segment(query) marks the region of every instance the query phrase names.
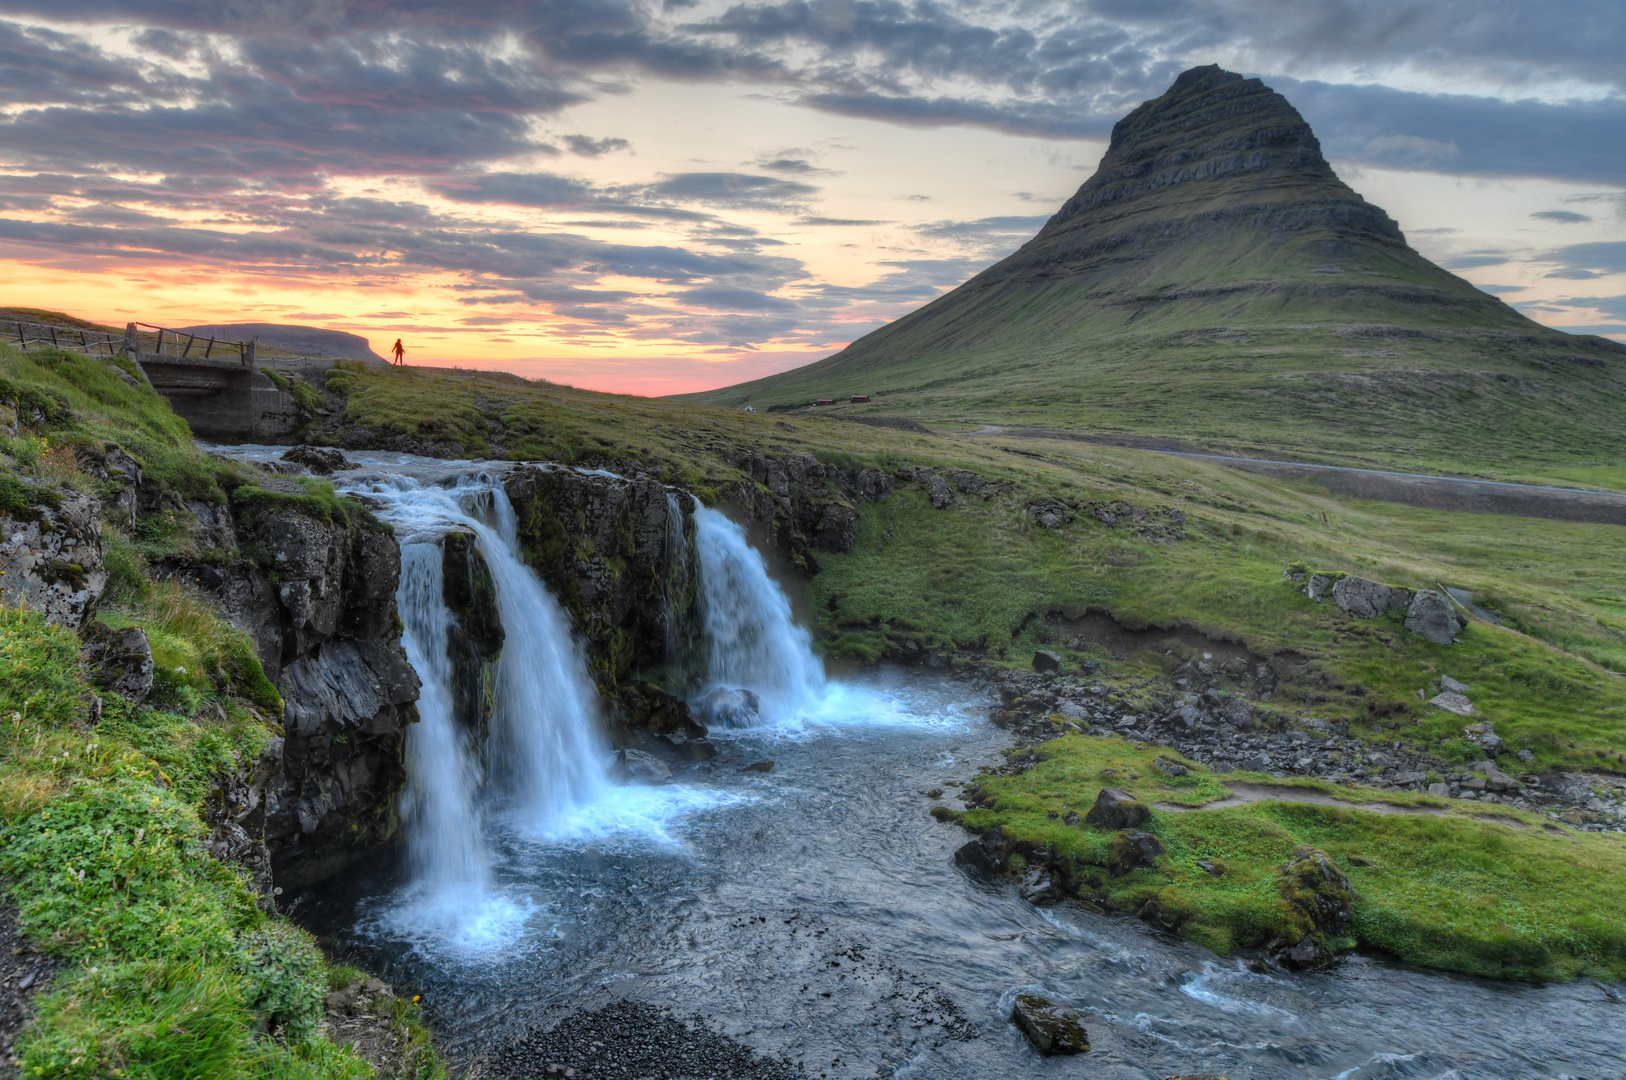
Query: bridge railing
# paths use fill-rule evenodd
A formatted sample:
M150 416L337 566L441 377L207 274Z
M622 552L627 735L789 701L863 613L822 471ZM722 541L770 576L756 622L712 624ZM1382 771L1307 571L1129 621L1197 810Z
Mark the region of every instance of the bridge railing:
M235 356L244 367L254 364L257 338L246 341L233 341L200 336L194 333L145 323L130 323L126 330L125 341L132 341L138 327L145 327L156 335L152 349L142 350L162 356L173 356L177 358L210 360L216 351L221 351L223 360Z
M6 341L22 349L47 346L72 349L94 355L97 351L105 351L107 355L116 355L123 349L124 337L106 331L21 320L7 319L0 327Z
M34 347L52 347L76 350L91 355L102 353L111 356L123 353L154 355L187 360L220 362L234 360L244 367L251 367L255 361L257 338L244 341L227 340L147 323L128 323L122 336L109 331L24 320L7 319L0 323L0 338L24 350Z

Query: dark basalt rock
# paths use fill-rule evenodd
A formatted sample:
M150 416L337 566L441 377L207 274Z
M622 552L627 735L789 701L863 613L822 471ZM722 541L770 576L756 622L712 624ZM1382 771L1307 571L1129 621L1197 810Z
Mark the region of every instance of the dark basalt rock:
M1112 877L1119 878L1137 868L1152 865L1154 861L1165 853L1165 849L1157 838L1146 832L1135 830L1123 830L1115 836L1109 848L1108 864Z
M401 556L395 539L357 514L351 524L308 516L298 505L272 504L237 516L224 506L211 508L210 527L231 533L239 557L226 564L180 564L157 568L159 572L215 592L225 619L251 636L265 672L284 698L283 737L274 740L260 760L222 785L241 783L240 798L222 798L212 824L211 844L251 869L261 857L268 861L278 886L295 887L327 877L394 833L399 793L404 785L403 738L420 685L401 648L395 598ZM250 847L263 846L263 856L243 847L245 836Z
M1103 788L1098 795L1097 800L1085 816L1085 821L1090 825L1106 831L1119 831L1143 824L1150 819L1150 808L1119 789Z
M103 566L103 543L100 518L101 504L97 499L68 490L59 491L26 478L13 478L17 485L16 505L0 515L0 602L8 606L26 606L43 613L47 622L75 630L94 617L109 576Z
M146 632L138 626L115 629L97 620L82 627L83 654L95 685L118 694L135 704L144 701L151 691L154 681L154 663Z
M609 728L612 745L617 749L633 748L685 760L705 760L717 755L716 748L707 737L707 728L696 721L687 702L650 682L638 680L619 687L611 703Z
M760 698L751 690L728 687L718 687L708 692L697 704L697 711L701 720L708 726L733 727L749 727L757 720L760 709Z
M1271 951L1284 965L1300 970L1317 970L1330 966L1355 947L1351 933L1354 903L1359 899L1348 880L1326 853L1312 848L1301 848L1278 869L1278 890L1288 917Z
M506 637L498 609L495 582L473 536L457 531L443 538L443 598L458 626L447 645L453 675L452 700L454 718L471 734L475 746L485 747L494 700L495 665Z
M1002 827L995 826L977 839L969 842L956 851L954 857L955 863L985 877L995 877L1003 873L1007 867L1007 844Z
M1049 1056L1071 1055L1088 1052L1090 1048L1082 1014L1076 1009L1037 994L1019 994L1014 1003L1011 1019L1040 1053Z
M342 452L336 449L306 445L298 445L287 451L281 456L281 460L299 465L318 475L326 475L351 467Z
M1049 650L1037 650L1034 655L1032 661L1032 667L1034 671L1042 673L1052 672L1059 672L1061 668L1061 658L1056 652Z
M683 662L698 651L687 647L698 631L698 571L695 561L692 501L687 494L646 477L628 478L557 468L526 466L512 470L504 486L517 515L519 533L529 563L570 614L575 626L585 637L590 669L600 688L610 693L636 671L648 671ZM684 683L682 672L674 672L673 686Z

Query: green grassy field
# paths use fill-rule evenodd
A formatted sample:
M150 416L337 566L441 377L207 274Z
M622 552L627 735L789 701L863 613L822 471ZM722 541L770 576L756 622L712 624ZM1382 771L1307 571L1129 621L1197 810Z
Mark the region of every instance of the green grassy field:
M890 471L917 465L967 469L1013 490L990 500L961 496L949 510L932 510L920 490L906 488L880 503L860 502L856 547L848 554L820 553L808 589L817 637L833 654L872 660L903 639L1022 666L1036 647L1061 641L1058 619L1097 609L1132 627L1189 625L1267 656L1290 650L1308 662L1287 667L1277 704L1325 719L1351 721L1371 738L1408 739L1437 750L1461 730L1456 718L1419 704L1414 691L1444 673L1474 685L1474 700L1516 749L1531 749L1534 769L1553 765L1623 768L1626 750L1626 680L1607 672L1626 670L1626 574L1619 527L1340 501L1309 483L1287 483L1189 459L1076 442L921 434L815 417L781 417L489 379L350 370L330 377L347 394L347 419L376 432L450 443L472 456L493 452L486 415L499 417L510 458L542 457L657 475L689 485L706 498L747 479L726 460L739 450L866 463ZM1477 621L1453 647L1434 646L1403 630L1395 616L1364 623L1306 599L1283 579L1284 569L1300 563L1414 588L1444 584L1469 590L1508 621L1504 628ZM1185 541L1159 544L1080 512L1061 530L1044 530L1026 510L1032 502L1113 501L1181 510L1188 518Z
M1409 814L1277 800L1210 810L1154 810L1146 829L1167 849L1153 864L1113 879L1107 871L1113 833L1063 821L1069 810L1088 811L1101 787L1115 787L1145 803L1198 806L1229 794L1226 784L1254 780L1283 785L1269 777L1238 773L1218 778L1199 765L1159 748L1138 749L1120 739L1068 736L1036 747L1037 765L1017 776L979 776L980 800L993 805L963 812L958 821L975 833L1002 826L1012 845L1046 850L1061 861L1077 895L1111 910L1136 913L1155 903L1159 919L1186 937L1223 954L1240 947L1260 947L1291 933L1291 913L1282 902L1276 869L1302 846L1327 852L1356 890L1353 931L1358 945L1424 966L1496 978L1561 979L1585 975L1609 979L1626 978L1626 934L1617 918L1615 898L1626 888L1626 838L1561 830L1532 815L1449 800L1312 784L1303 786L1354 803L1388 803L1437 811ZM1189 772L1171 778L1153 766L1156 757L1183 763ZM1199 858L1220 865L1219 875L1198 865Z

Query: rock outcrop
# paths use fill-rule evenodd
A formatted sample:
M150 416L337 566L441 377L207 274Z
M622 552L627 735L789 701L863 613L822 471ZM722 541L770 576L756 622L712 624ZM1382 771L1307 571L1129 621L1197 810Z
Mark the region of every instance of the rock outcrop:
M878 469L855 466L847 468L824 464L811 454L775 458L749 451L739 451L726 459L751 479L749 484L736 484L724 493L728 500L742 505L751 518L768 529L770 541L786 552L794 564L809 570L817 570L817 552L847 553L854 545L858 502L883 500L893 489L894 479ZM934 506L946 506L953 496L946 481L933 470L908 470L907 479L925 485Z
M1090 1048L1082 1014L1076 1009L1038 994L1024 993L1016 996L1011 1019L1040 1053L1047 1056L1070 1055L1088 1052Z
M514 508L527 561L567 610L586 643L591 674L607 693L637 672L657 670L690 654L688 642L698 633L698 572L695 560L692 500L685 493L643 476L633 479L560 467L522 466L511 471L504 488Z
M1300 970L1317 970L1329 966L1354 948L1355 941L1352 935L1353 907L1358 898L1347 878L1326 853L1313 848L1300 848L1278 870L1278 890L1285 916L1283 928L1271 950L1287 966Z
M1406 610L1405 625L1407 629L1436 644L1447 645L1453 643L1467 624L1467 619L1458 612L1448 597L1442 593L1431 590L1419 590L1412 598Z
M280 886L296 886L334 874L360 853L390 837L397 825L397 802L405 781L403 750L405 727L414 721L419 682L400 646L395 594L400 568L400 549L391 533L359 511L345 519L325 513L305 499L305 490L289 481L264 476L246 490L238 489L232 504L198 503L190 507L212 558L206 562L178 561L154 567L154 573L195 584L215 593L225 619L251 637L263 669L284 699L283 732L253 766L226 780L215 804L212 843L252 868L261 856L241 852L244 843L264 846L264 859Z
M49 623L77 630L93 617L107 584L100 516L101 504L97 499L69 490L59 490L8 474L0 479L0 602L10 606L25 605L43 613Z
M1350 575L1340 578L1331 586L1334 603L1347 614L1357 618L1372 619L1393 611L1405 611L1413 596L1409 590L1385 585Z

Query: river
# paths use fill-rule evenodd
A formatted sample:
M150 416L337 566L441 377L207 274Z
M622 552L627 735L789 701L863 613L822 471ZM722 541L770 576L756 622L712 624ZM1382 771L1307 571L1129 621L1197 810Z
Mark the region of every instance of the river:
M478 852L476 872L438 870L420 851L428 814L447 809L420 782L404 848L299 898L294 914L333 946L422 994L429 1019L454 1060L483 1054L529 1030L622 998L701 1018L763 1054L800 1063L810 1076L945 1080L1051 1077L1150 1079L1205 1071L1238 1080L1494 1080L1622 1077L1626 1011L1619 990L1592 981L1537 987L1431 973L1360 955L1323 974L1298 975L1224 958L1126 917L1098 915L1074 906L1032 907L1008 884L977 881L952 862L967 833L930 817L927 790L968 780L1010 744L966 685L927 674L876 669L829 680L804 666L810 654L775 658L763 692L801 686L757 726L712 731L722 753L660 787L579 782L572 804L547 808L512 791L459 789L457 842ZM436 520L483 514L487 561L506 558L500 499L440 505L478 470L420 462L417 481L342 479L343 488L377 496L406 548L433 541ZM807 643L739 531L711 517L714 548L701 556L714 578L745 581L708 612L737 611L727 637L758 616L769 622L739 638L801 653ZM1008 1020L1013 996L1028 988L1072 1004L1087 1014L1092 1052L1075 1058L1040 1058ZM560 769L607 775L608 749L577 746ZM585 678L561 651L542 666L572 686ZM736 670L751 650L738 643L719 651ZM571 727L581 718L537 715L525 723ZM409 636L435 621L408 613ZM401 599L424 603L406 575ZM443 874L465 875L437 892ZM432 662L414 658L432 684Z

